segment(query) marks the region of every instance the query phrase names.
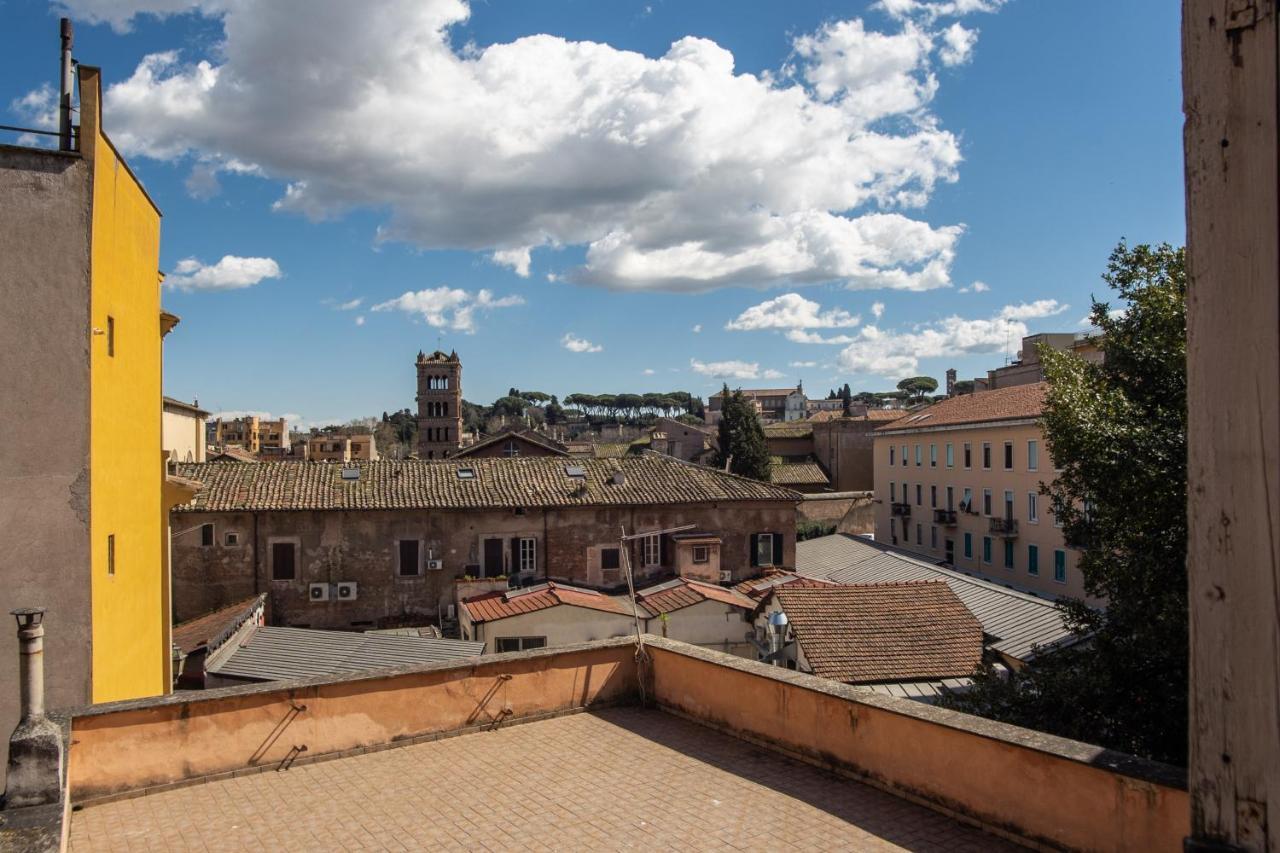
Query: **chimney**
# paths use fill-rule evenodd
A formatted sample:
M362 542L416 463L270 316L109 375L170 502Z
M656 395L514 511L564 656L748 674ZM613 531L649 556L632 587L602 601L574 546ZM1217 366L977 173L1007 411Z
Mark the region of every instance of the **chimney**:
M73 63L72 59L73 31L70 19L65 17L60 20L61 49L60 58L59 135L61 151L74 151L72 135L72 114Z
M956 369L951 368L946 371L946 396L949 398L955 396L955 387L957 375Z
M62 727L45 716L44 697L43 645L44 628L42 623L45 608L19 608L10 612L17 619L20 661L20 676L19 683L21 718L10 738L6 789L4 795L4 809L18 808L56 803L60 801L64 748Z

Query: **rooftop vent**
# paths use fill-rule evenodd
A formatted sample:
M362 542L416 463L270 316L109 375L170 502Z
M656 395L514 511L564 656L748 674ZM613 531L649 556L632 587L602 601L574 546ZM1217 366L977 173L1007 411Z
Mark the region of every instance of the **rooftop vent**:
M360 467L343 467L341 470L341 479L344 481L358 481L360 477Z
M580 466L570 465L565 465L565 474L570 477L585 479L586 475L585 467Z
M612 479L613 484L617 486L623 486L626 482L626 476L624 471L620 470L614 472Z
M456 470L456 475L459 480L473 480L476 476L476 472L474 468L468 467L464 467Z

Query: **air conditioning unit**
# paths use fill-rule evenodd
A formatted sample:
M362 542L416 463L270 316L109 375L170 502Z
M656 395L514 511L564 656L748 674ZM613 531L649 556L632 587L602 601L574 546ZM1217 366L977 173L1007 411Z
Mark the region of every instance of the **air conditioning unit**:
M311 583L309 586L309 600L313 602L326 602L330 600L330 585L327 583Z
M438 559L429 559L426 563L426 567L428 570L437 571L442 570L443 566L443 561Z
M340 601L353 601L357 599L357 582L351 581L346 582L340 582L336 584L336 599Z
M732 582L732 570L721 570L719 574L721 583L728 583Z

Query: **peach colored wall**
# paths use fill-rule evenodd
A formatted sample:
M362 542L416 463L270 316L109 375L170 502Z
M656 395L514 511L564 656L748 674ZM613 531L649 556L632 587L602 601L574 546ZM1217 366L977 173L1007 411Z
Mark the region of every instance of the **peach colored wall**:
M633 644L623 642L582 649L561 649L554 653L495 657L471 666L442 667L380 677L262 690L233 689L193 695L193 699L178 702L176 697L73 718L68 780L73 800L80 801L113 793L240 769L278 764L295 745L306 745L306 757L375 745L482 724L509 706L514 719L628 697L637 689ZM295 716L290 709L294 705L307 707Z
M1129 777L1014 740L1030 740L1088 750L1084 745L902 700L870 694L864 703L822 689L823 680L788 672L782 679L748 671L755 663L729 667L651 643L654 690L660 705L743 736L759 739L817 761L850 770L888 788L929 801L993 827L1053 845L1092 850L1177 850L1190 829L1187 791ZM797 681L812 681L817 689L804 687Z
M1055 526L1048 496L1038 495L1038 522L1029 520L1028 494L1055 478L1047 443L1038 424L979 426L902 434L876 435L874 451L875 481L875 533L877 541L891 545L891 502L903 502L904 483L911 512L908 522L909 541L904 540L901 519L894 519L898 546L934 561L944 560L946 539L953 540L955 568L1048 596L1085 596L1078 566L1079 553L1064 546L1061 529ZM1003 539L989 533L989 518L1004 516L1004 491L1013 491L1013 517L1018 523L1013 569L1005 568ZM972 489L974 514L958 512L956 527L936 524L930 486L937 486L937 509L947 509L946 487L953 487L953 507L959 507L966 487ZM1065 551L1066 583L1054 581L1054 550ZM1029 544L1038 545L1038 575L1029 574ZM1039 458L1036 470L1028 469L1028 443L1036 440ZM1013 441L1014 469L1004 470L1004 442ZM992 516L982 512L983 489L992 490ZM985 470L982 464L982 443L991 444L991 467ZM992 537L991 562L983 562L983 537ZM972 557L964 556L964 533L972 535ZM971 466L964 467L964 444L972 448ZM953 465L946 466L946 445L953 447ZM936 465L931 464L930 446L936 447ZM921 484L921 503L916 504L916 484ZM937 527L937 547L932 547L932 528ZM920 445L921 465L916 465L915 448ZM894 446L894 465L889 464L889 446ZM907 465L903 466L902 447L907 449ZM916 525L920 525L921 541L917 544ZM894 499L890 484L897 490Z

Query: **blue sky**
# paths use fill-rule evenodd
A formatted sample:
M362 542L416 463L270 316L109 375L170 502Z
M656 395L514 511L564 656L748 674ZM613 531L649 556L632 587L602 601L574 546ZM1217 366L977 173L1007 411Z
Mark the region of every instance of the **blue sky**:
M514 386L556 393L685 390L705 396L721 385L883 388L908 374L977 376L1004 361L1004 341L1025 331L1077 331L1114 243L1184 240L1177 3L999 0L776 3L423 2L256 4L247 0L75 0L78 60L102 67L109 90L104 124L164 212L161 264L173 283L163 300L184 322L166 342L166 391L215 411L283 412L315 424L413 406L416 351L455 347L464 361L464 396L487 403ZM28 0L0 0L0 124L47 121L46 85L56 82L57 8Z

